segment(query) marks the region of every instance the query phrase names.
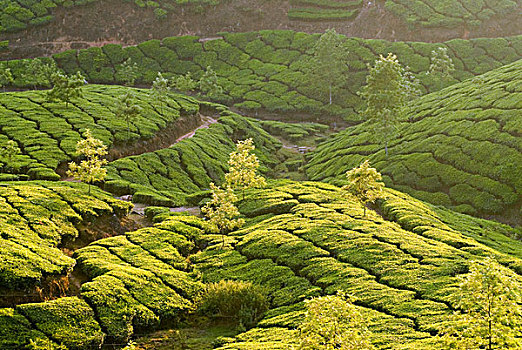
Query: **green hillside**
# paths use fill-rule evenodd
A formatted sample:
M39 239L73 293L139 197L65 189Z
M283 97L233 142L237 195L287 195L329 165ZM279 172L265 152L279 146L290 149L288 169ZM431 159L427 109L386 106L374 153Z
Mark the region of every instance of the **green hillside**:
M58 248L66 241L73 241L79 238L81 227L105 217L126 216L131 208L130 204L116 200L108 193L95 189L90 196L86 194L87 186L83 184L60 182L5 182L0 184L0 253L2 257L0 261L0 291L5 294L19 293L22 297L26 292L35 293L35 287L45 288L44 279L48 283L68 274L75 265L75 261Z
M133 201L155 205L182 206L187 204L187 195L191 195L196 205L202 197L200 191L209 189L210 182L223 183L224 175L228 168L227 162L230 154L235 148L235 144L238 140L252 138L256 147L256 153L262 164L262 173L273 173L272 169L281 161L277 156L277 152L281 147L281 142L262 129L260 123L252 119L244 118L222 107L222 111L218 123L211 124L209 128L197 130L193 137L183 140L167 148L153 152L119 159L112 162L107 166L108 174L105 185L105 189L117 194L133 194Z
M0 148L4 147L9 140L14 140L22 152L10 161L6 158L0 158L1 173L27 174L31 179L55 180L61 178L54 172L60 165L76 158L76 142L82 138L86 129L90 129L95 137L102 140L110 148L116 147L125 148L137 142L150 140L160 131L170 126L182 116L194 116L199 110L199 102L189 97L171 94L166 105L161 106L149 95L147 90L132 89L135 96L135 103L142 108L140 115L131 122L129 133L124 119L116 116L117 104L121 95L131 89L122 87L88 85L82 88L83 97L74 99L68 106L62 102L47 102L46 91L29 91L4 93L0 94Z
M376 8L388 15L392 14L398 17L402 23L407 24L413 29L418 28L440 28L445 29L465 26L472 27L477 27L489 20L501 20L520 11L520 1L516 0L478 1L454 0L445 1L441 0L430 1L424 0L409 1L405 0L388 0L383 3L367 3L360 0L291 0L281 4L281 10L286 12L288 19L292 22L319 22L349 24L353 22L361 12L367 11ZM57 7L74 15L74 10L82 12L82 7L98 0L37 0L33 1L15 0L4 0L0 6L2 13L0 17L0 32L19 32L29 27L42 26L52 23L54 19L54 12ZM146 1L140 0L132 0L134 10L148 17L153 14L151 18L155 18L157 22L161 22L169 18L183 16L185 11L200 14L206 11L210 11L220 4L225 8L241 7L247 14L250 7L262 7L263 3L258 1L253 1L246 4L235 2L229 3L218 0L197 0L177 1L153 0ZM378 14L372 13L372 19L377 19Z
M410 67L420 80L424 91L436 91L441 86L432 76L424 74L429 69L431 51L439 47L447 47L456 69L448 84L461 81L518 60L522 55L522 36L494 39L452 40L444 43L394 42L371 39L347 38L345 44L350 53L349 58L350 73L346 78L346 84L334 98L334 104L329 106L326 91L308 80L304 73L313 46L320 35L286 31L265 31L246 33L223 33L223 39L206 41L194 36L174 37L144 42L136 46L123 47L113 44L81 50L71 50L52 55L59 67L69 73L82 72L90 83L122 83L121 67L123 62L129 58L139 66L139 76L136 83L150 84L161 70L166 78L189 73L197 80L209 65L217 74L224 93L217 97L217 101L249 111L261 109L277 112L333 113L353 121L359 120L354 111L360 107L361 102L357 92L365 82L368 64L374 62L380 54L395 53L403 64ZM2 63L11 69L17 87L31 87L42 83L23 75L29 60L15 60Z
M404 117L397 137L390 143L388 159L380 142L373 137L372 127L365 123L346 129L320 145L311 155L305 171L311 180L321 180L334 183L341 183L345 180L344 173L367 158L384 176L385 182L390 186L435 204L443 205L469 214L491 215L507 221L520 224L522 184L522 74L522 60L420 98L411 104L404 112Z
M479 26L484 22L492 18L498 18L519 10L522 3L518 0L513 1L509 0L497 1L488 0L482 1L450 0L451 1L405 0L386 0L385 4L385 8L399 17L405 22L412 27L450 28L465 25L470 27Z
M238 205L247 219L245 227L228 235L223 247L220 235L214 234L203 220L189 216L164 216L152 227L97 241L77 251L73 257L89 279L82 287L79 296L34 304L24 304L0 310L0 343L4 349L28 344L29 339L48 339L56 343L63 343L72 349L85 349L107 342L124 343L132 333L151 331L162 324L175 324L186 316L201 283L227 279L249 281L265 286L269 292L271 309L256 327L225 341L222 349L287 349L298 340L297 327L303 318L304 306L302 301L312 296L331 294L340 289L357 297L357 304L373 333L371 340L378 349L437 349L434 336L455 305L456 276L467 273L470 262L490 255L506 267L505 273L516 279L522 279L522 244L503 235L510 227L436 208L393 190L363 219L363 206L334 186L322 183L279 181L262 190L250 191ZM475 240L479 235L482 243Z

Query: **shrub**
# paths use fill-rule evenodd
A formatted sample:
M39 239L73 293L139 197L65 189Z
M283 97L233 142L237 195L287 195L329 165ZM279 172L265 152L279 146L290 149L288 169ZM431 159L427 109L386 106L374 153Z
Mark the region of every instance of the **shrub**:
M202 295L198 305L199 312L208 316L221 318L230 319L246 327L251 327L256 323L264 312L268 310L269 305L265 289L259 286L254 285L250 282L222 280L217 283L211 283L207 285Z

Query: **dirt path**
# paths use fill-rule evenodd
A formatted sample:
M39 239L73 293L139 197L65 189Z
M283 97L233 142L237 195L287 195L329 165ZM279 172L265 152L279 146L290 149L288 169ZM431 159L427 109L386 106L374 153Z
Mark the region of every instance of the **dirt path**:
M204 128L208 128L210 125L218 122L217 120L211 117L207 116L201 116L201 121L202 123L198 127L184 135L178 138L171 146L185 139L190 138L194 136L197 130Z

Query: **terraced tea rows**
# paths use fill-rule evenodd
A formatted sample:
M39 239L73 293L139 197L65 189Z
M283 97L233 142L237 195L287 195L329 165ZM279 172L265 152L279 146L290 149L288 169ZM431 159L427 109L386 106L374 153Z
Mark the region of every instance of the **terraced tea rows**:
M69 73L83 72L91 83L122 82L121 71L123 62L129 58L139 66L139 83L150 83L157 75L158 71L164 72L166 78L191 72L194 78L198 79L209 65L217 74L224 93L216 98L221 102L248 110L263 109L282 112L324 112L342 115L351 120L358 120L358 116L352 113L360 107L361 102L357 92L365 82L368 63L373 63L379 54L395 53L403 64L409 66L412 72L417 74L426 92L440 89L440 82L425 73L429 68L431 51L438 47L447 47L456 67L453 77L447 84L464 80L517 60L522 56L522 36L495 39L453 40L440 44L409 42L393 42L347 38L345 44L349 51L349 63L351 71L346 80L346 84L339 93L334 95L334 105L328 105L328 99L321 86L311 83L304 73L313 46L319 36L289 31L262 31L249 33L223 33L223 39L205 40L192 36L166 38L161 41L153 40L125 48L114 44L77 51L70 50L52 56L60 67ZM35 83L23 75L28 60L16 60L5 63L12 71L15 78L15 86L31 86Z
M235 142L248 138L252 138L256 147L256 153L261 162L261 172L268 173L280 161L277 157L277 151L281 147L281 143L261 128L260 123L233 113L221 105L221 116L218 123L211 124L209 128L197 130L194 136L183 140L170 147L153 152L117 160L108 164L108 174L105 185L105 189L116 194L133 194L134 201L156 205L177 206L187 205L187 194L197 204L202 197L200 191L209 189L210 182L221 184L224 180L224 175L228 168L227 162L230 154L235 148Z
M484 22L492 18L499 18L514 12L519 12L522 4L519 0L512 1L508 0L494 1L490 0L478 1L454 0L443 1L443 0L430 1L426 0L387 0L385 4L385 8L399 17L412 27L416 26L438 28L451 28L464 25L472 27L479 26Z
M383 173L385 181L388 185L435 204L439 204L467 213L483 215L493 215L516 224L521 215L522 173L522 75L522 60L511 64L478 77L423 97L416 101L407 109L397 137L390 143L389 155L386 159L383 145L372 134L373 130L368 123L349 128L321 144L311 156L306 171L310 179L339 183L344 182L344 173L368 157L374 166Z
M54 20L53 11L56 7L63 7L67 8L85 5L99 0L37 0L33 1L15 0L5 0L0 5L0 33L5 32L15 32L20 31L32 26L39 26L47 24ZM161 0L152 1L134 0L137 9L144 8L153 9L155 16L159 19L164 19L168 12L179 10L176 6L187 3L213 5L219 3L219 0L194 0L182 1L180 0L169 2Z
M116 215L120 217L127 215L132 205L115 199L108 194L96 189L92 191L92 195L87 195L86 185L76 183L50 182L13 182L0 184L0 251L2 258L0 262L0 290L7 296L16 297L18 293L22 297L28 293L36 293L35 287L44 289L44 279L48 282L66 275L75 265L75 260L67 256L58 248L64 241L73 241L79 237L79 227L105 217ZM0 305L11 300L6 297Z
M372 210L364 219L362 206L334 186L321 183L280 181L271 183L268 189L249 191L240 204L241 212L248 218L246 227L228 235L224 247L220 236L212 232L205 221L191 216L164 216L152 227L97 241L75 253L74 257L91 280L82 286L79 298L64 298L44 303L23 305L0 311L0 344L5 348L27 344L31 338L62 343L73 349L86 349L91 344L98 346L104 342L124 342L135 332L142 332L182 319L190 308L195 294L204 283L226 279L250 281L267 287L272 308L256 327L239 335L219 349L285 349L298 342L298 327L304 315L303 300L316 295L331 294L340 289L356 296L358 305L373 333L371 339L379 349L437 349L435 334L446 316L454 309L455 277L466 272L469 262L491 255L509 269L505 271L518 280L522 278L522 260L508 252L522 252L521 243L504 236L505 231L514 231L507 226L439 209L392 190L387 192L387 198L377 204L384 217ZM61 318L56 318L57 307L62 308ZM476 242L474 236L480 236L484 244Z
M288 16L291 20L314 21L328 21L351 20L357 16L363 4L363 0L350 0L346 1L326 0L290 0L291 7L288 12Z
M60 178L55 171L59 165L76 158L76 142L81 139L86 129L91 129L93 136L101 140L109 147L126 145L145 140L150 140L160 131L170 126L182 116L195 115L199 110L199 102L189 97L172 94L166 104L159 105L145 90L132 89L135 96L134 103L142 108L140 115L130 122L130 133L124 119L116 115L119 98L130 89L121 87L88 85L83 88L83 97L74 99L67 107L63 102L48 102L44 91L31 91L4 93L0 94L0 148L4 147L9 140L15 140L22 153L10 159L0 157L0 164L2 172L26 174L33 179L44 179L55 180ZM175 130L171 133L179 132L180 137L184 132ZM183 123L189 124L189 120Z

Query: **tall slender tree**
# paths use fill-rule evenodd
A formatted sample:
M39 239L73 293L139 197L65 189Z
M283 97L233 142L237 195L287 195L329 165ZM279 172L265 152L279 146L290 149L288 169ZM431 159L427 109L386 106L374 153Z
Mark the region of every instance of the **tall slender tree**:
M61 72L56 72L52 74L51 79L52 89L47 92L47 98L50 100L60 100L66 103L66 108L70 102L72 98L77 98L82 96L82 92L81 89L86 83L85 77L78 71L75 75L69 76Z
M443 88L445 83L451 77L451 73L456 70L452 60L448 53L448 49L445 47L439 47L436 49L431 51L431 63L427 74L432 76L439 81L439 89Z
M160 105L161 111L163 113L165 112L163 108L166 103L169 90L169 83L167 79L163 77L163 76L159 71L156 78L153 82L150 92L151 97Z
M522 348L522 339L520 338L522 330L522 287L521 278L509 269L498 264L495 259L489 257L481 261L475 261L471 263L469 273L458 277L458 288L455 294L456 300L456 306L459 311L454 314L446 324L444 334L440 339L444 348L453 349L486 349L513 350Z
M127 140L130 141L130 124L132 120L139 116L142 110L140 106L135 103L135 96L129 91L126 92L119 97L116 113L116 116L122 118L126 121L127 127Z
M382 178L381 174L374 168L370 167L369 160L365 160L360 166L349 171L346 174L349 184L342 188L355 196L363 205L364 211L363 216L366 217L366 204L369 202L373 202L377 199L383 197L384 193L383 192L384 184L380 181Z
M107 164L107 160L100 158L108 153L107 150L107 146L100 140L93 137L90 129L86 129L85 134L85 139L79 140L76 147L76 153L84 158L79 164L73 162L69 163L69 169L66 174L88 184L88 192L90 195L91 189L91 184L97 181L102 181L106 176L106 169L102 167Z
M321 87L327 87L329 103L331 106L333 99L333 95L346 83L349 70L348 59L348 51L344 43L343 37L336 33L335 29L330 29L323 33L313 47L309 71L310 82Z
M229 163L229 172L225 176L226 184L233 189L238 189L242 191L242 197L244 200L245 190L251 188L262 187L266 185L266 181L264 177L256 173L259 167L259 161L257 157L253 152L255 147L251 138L242 141L238 141L236 145L236 150L230 154Z
M359 93L366 103L366 108L363 112L363 115L372 122L375 134L379 137L384 144L386 157L388 154L388 144L397 129L399 123L400 111L411 97L419 94L411 77L400 64L396 56L390 53L387 57L381 55L373 67L369 67L369 73L366 79L366 84Z
M238 201L232 189L228 186L224 188L217 186L212 182L210 186L212 194L212 198L201 210L204 216L208 218L210 223L215 226L222 237L222 247L225 243L225 234L237 228L241 227L244 223L243 219L239 218L240 213L235 204Z

